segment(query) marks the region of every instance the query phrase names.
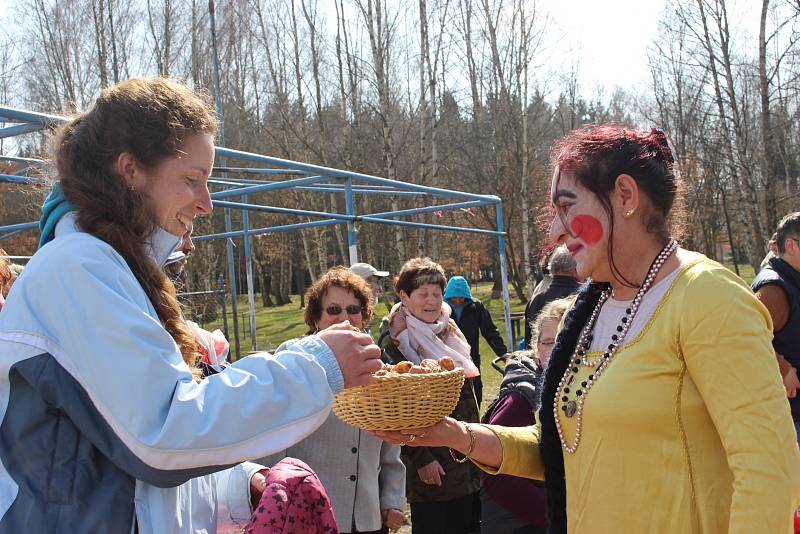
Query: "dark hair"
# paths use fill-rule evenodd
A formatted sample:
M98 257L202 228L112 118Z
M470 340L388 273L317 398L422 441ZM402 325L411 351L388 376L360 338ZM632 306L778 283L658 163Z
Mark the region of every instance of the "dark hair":
M622 174L630 175L650 202L651 209L643 210L641 216L647 230L664 243L670 238L670 223L682 219L682 206L676 206L676 200L681 200L679 193L683 190L674 170L674 157L664 132L657 129L647 131L606 124L583 127L571 132L556 143L552 149L551 158L559 173L566 172L597 197L607 213L610 221L608 248L612 271L619 280L628 285L635 286L623 277L614 263L612 249L614 226L610 193L614 190L617 177Z
M577 268L575 259L569 251L563 245L555 249L548 263L548 269L551 275L559 275L574 276Z
M309 287L305 294L306 306L304 313L304 321L309 327L309 333L313 333L316 329L316 325L322 314L322 300L330 287L339 287L350 292L358 299L362 309L362 320L365 325L369 324L373 316L373 296L368 284L365 279L345 267L339 266L331 269L325 273Z
M216 120L207 97L195 93L183 85L164 78L145 79L134 78L105 89L90 109L74 118L58 131L54 139L54 158L65 197L73 204L77 212L77 223L80 228L111 245L125 260L150 299L164 327L179 345L184 360L191 369L195 377L199 377L197 344L183 321L173 285L161 269L145 252L144 244L156 229L155 217L144 194L130 190L125 180L114 170L118 155L127 151L146 169L153 169L166 160L177 155L187 139L196 134L216 134Z
M426 284L437 284L444 291L446 284L446 277L445 272L441 265L426 257L418 257L407 261L402 267L394 284L395 290L398 294L402 291L409 295L416 289Z
M785 243L788 238L800 238L800 211L787 214L786 216L782 218L778 225L776 233L776 242L779 254L785 254L786 250Z

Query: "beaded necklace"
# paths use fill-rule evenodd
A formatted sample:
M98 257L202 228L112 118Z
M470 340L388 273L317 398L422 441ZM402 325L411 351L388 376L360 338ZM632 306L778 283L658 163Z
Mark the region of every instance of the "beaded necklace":
M586 356L592 341L592 334L597 318L604 303L612 294L611 287L603 291L590 317L582 331L572 358L557 388L553 405L554 419L562 446L570 455L576 451L580 442L583 406L588 392L606 368L622 344L631 326L645 293L649 290L662 266L673 252L677 249L677 242L671 238L654 260L642 285L637 292L630 306L626 310L607 348L599 358L590 361ZM566 442L560 423L558 410L559 406L566 417L576 417L575 437L571 445ZM593 367L594 371L579 385L575 384L579 371L579 365ZM570 399L569 395L574 388L575 399Z

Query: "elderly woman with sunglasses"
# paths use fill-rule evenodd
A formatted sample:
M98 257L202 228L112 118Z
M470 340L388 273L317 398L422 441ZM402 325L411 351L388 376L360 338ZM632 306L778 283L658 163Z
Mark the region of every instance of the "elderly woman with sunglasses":
M405 468L400 459L400 447L383 441L346 423L331 413L323 424L312 434L302 441L280 453L261 460L264 465L272 465L286 455L302 460L314 469L329 494L340 533L372 533L385 532L385 528L397 529L402 525L405 500ZM345 267L335 267L321 276L306 292L305 322L309 327L309 334L313 334L330 326L347 321L361 332L367 327L373 315L372 294L365 280Z

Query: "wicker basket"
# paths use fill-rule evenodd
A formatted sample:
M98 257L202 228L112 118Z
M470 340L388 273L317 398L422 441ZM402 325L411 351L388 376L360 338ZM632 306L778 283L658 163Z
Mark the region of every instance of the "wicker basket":
M389 376L375 377L374 382L366 386L361 386L344 390L336 395L333 402L333 411L343 421L366 430L392 430L421 428L433 425L452 412L458 401L464 380L464 372L461 368L456 370L425 374L404 374Z

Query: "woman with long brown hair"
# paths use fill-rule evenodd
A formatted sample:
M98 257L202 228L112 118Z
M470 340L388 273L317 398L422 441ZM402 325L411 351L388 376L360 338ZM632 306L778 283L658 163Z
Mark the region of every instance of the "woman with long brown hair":
M546 480L549 530L552 534L625 532L736 533L790 533L794 511L800 502L800 454L771 344L770 318L743 281L720 264L677 245L669 225L680 189L672 152L663 133L610 126L577 129L558 143L553 150L554 172L550 192L554 214L549 239L566 245L575 258L579 277L591 279L567 315L552 352L543 389L540 426L521 428L469 425L448 418L430 429L377 434L384 439L422 445L446 445L466 455L487 471Z
M104 90L91 108L68 122L55 137L54 154L58 180L42 212L42 245L11 293L0 319L0 495L0 531L58 532L214 532L221 507L237 505L214 478L199 482L199 493L185 492L175 486L248 459L262 457L304 438L327 418L333 393L345 386L368 383L372 371L379 369L379 350L367 335L336 327L297 342L281 353L252 355L207 378L200 378L197 346L182 319L173 286L160 267L198 217L212 210L207 183L213 165L216 122L207 100L178 83L158 78L129 80ZM245 488L242 517L249 520L249 497Z

